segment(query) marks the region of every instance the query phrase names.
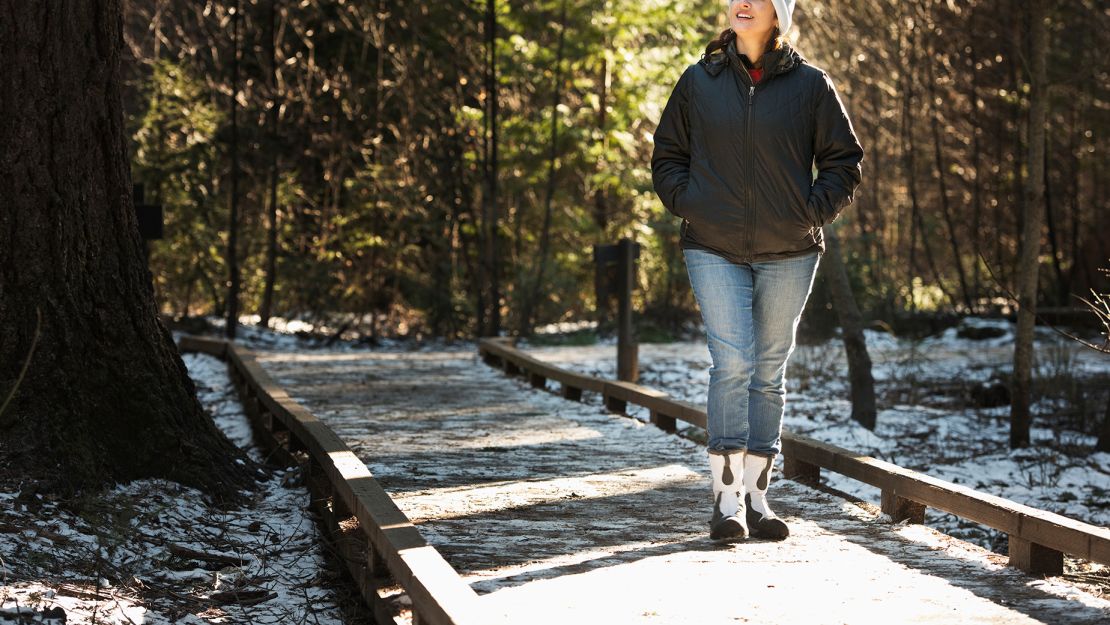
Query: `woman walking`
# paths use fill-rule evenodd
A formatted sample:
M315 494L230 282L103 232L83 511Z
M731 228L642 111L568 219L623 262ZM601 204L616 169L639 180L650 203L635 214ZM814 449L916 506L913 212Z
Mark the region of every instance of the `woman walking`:
M728 3L729 28L708 45L702 58L685 70L670 96L656 131L652 165L654 189L668 210L682 218L681 245L693 290L703 317L712 362L708 398L708 447L714 502L710 534L714 540L735 541L751 536L784 540L789 528L771 511L766 498L774 459L781 450L780 434L785 402L785 365L795 346L795 335L824 246L822 227L836 219L859 185L863 153L843 105L827 73L808 63L785 39L796 0L736 0Z

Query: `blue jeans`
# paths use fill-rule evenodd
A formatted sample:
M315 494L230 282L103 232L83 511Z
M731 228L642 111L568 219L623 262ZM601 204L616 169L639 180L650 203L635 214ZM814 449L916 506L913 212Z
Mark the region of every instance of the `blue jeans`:
M712 453L746 449L756 455L775 455L781 451L781 428L785 405L785 364L795 347L795 334L821 258L818 253L781 260L736 264L703 250L685 248L684 255L692 287L704 321L712 363L707 408L708 450Z

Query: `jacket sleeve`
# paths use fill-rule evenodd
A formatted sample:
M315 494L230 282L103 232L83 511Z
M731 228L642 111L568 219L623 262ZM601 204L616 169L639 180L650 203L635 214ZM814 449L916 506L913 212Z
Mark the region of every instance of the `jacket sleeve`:
M688 183L690 168L689 120L688 111L690 74L695 66L690 66L682 75L670 95L654 135L654 147L651 160L652 178L654 190L666 208L672 213L681 217L677 210L677 199Z
M863 152L841 99L829 77L823 72L816 97L814 145L814 158L817 175L811 187L807 203L808 212L817 220L817 225L824 226L834 221L843 209L853 201L853 195L861 180L861 164Z

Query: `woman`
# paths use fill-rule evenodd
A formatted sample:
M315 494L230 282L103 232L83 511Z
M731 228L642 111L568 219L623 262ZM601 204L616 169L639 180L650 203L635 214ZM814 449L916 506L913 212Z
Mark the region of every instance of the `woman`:
M667 209L682 219L681 244L694 293L704 321L712 361L708 399L708 452L713 481L714 506L710 535L714 540L735 541L751 536L785 540L790 530L771 510L766 499L771 467L781 449L780 434L784 409L786 362L795 345L795 334L824 246L822 227L836 219L860 183L862 151L839 96L827 74L807 62L782 36L790 29L795 0L737 0L728 3L729 29L708 45L702 58L685 70L669 99L656 132L652 166L654 188Z

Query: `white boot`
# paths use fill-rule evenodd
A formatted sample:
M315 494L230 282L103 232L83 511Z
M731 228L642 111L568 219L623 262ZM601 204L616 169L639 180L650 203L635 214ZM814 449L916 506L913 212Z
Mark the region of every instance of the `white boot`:
M743 493L744 450L739 450L722 454L710 453L709 458L713 482L714 510L710 523L711 527L710 538L714 540L733 542L744 539L747 534Z
M745 501L747 505L746 520L752 536L780 540L787 538L789 534L788 526L771 511L766 500L766 494L769 484L774 457L754 455L749 453L744 458L743 482L746 492Z

